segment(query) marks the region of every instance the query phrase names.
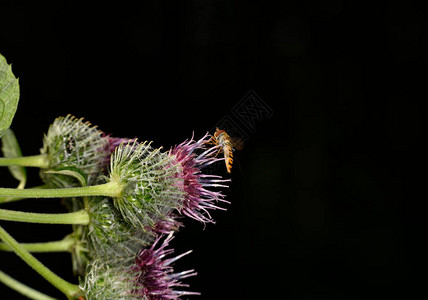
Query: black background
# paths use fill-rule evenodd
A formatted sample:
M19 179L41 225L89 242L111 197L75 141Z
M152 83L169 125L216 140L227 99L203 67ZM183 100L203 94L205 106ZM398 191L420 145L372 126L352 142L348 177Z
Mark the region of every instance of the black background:
M14 73L20 79L21 99L12 127L18 137L24 155L36 154L41 146L43 134L55 117L68 114L83 117L115 136L140 138L168 148L190 137L193 131L198 138L231 113L249 91L254 91L273 112L271 116L262 115L246 138L245 149L236 153L231 188L227 190L228 211L212 213L218 224L205 226L188 220L173 242L177 254L193 248L193 253L177 262L175 270L196 269L199 276L185 280L193 290L201 292L199 299L247 299L254 295L264 299L385 299L391 296L410 297L423 289L427 279L425 268L426 194L418 194L425 185L424 109L427 51L425 13L413 2L356 2L331 0L306 2L204 1L158 1L102 3L98 6L74 2L46 1L1 3L0 51L12 65ZM70 227L22 224L1 222L17 240L29 242L58 239L70 231ZM12 254L2 254L0 268L33 287L60 298L60 294ZM73 282L69 254L36 255L53 270ZM66 211L56 200L29 200L4 207L28 211ZM16 183L3 168L1 186L13 187ZM20 299L18 295L1 285L1 299ZM37 170L29 170L29 185L38 185Z

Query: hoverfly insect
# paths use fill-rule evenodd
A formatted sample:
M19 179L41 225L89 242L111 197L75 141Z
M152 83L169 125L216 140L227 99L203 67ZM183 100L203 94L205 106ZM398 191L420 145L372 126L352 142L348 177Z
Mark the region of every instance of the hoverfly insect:
M238 140L233 139L227 134L225 130L221 130L217 127L215 132L208 143L220 146L218 152L214 155L217 156L221 152L223 152L225 160L226 169L228 173L231 173L233 161L233 152L235 149L242 150L242 143Z

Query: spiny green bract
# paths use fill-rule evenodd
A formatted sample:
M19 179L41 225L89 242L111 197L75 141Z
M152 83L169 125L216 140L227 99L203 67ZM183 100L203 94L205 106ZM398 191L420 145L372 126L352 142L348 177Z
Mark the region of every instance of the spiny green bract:
M110 153L107 139L103 137L103 133L89 123L69 115L65 117L60 117L55 120L44 137L43 146L41 153L47 155L49 163L49 168L41 170L41 176L45 182L49 185L57 187L64 187L81 186L72 176L65 176L60 174L45 172L52 171L61 170L65 168L72 168L81 172L87 177L87 184L92 185L96 180L101 171L107 164Z
M172 163L171 159L167 153L163 153L158 149L153 149L149 143L145 142L141 144L135 143L123 144L116 148L115 152L111 159L110 174L109 180L114 180L119 182L124 188L121 196L113 199L115 205L122 215L124 219L135 227L145 230L153 228L158 221L166 219L172 210L180 206L180 200L183 196L181 179L177 178L177 165Z
M91 217L91 221L88 227L87 239L88 239L89 252L92 259L100 258L107 260L114 260L120 258L133 260L135 255L139 249L149 245L153 241L153 236L125 222L121 215L114 206L111 198L91 197L88 200L89 213Z
M114 268L112 265L112 261L108 261L99 259L95 259L88 264L87 273L81 285L81 288L84 292L87 300L113 299L118 300L127 300L142 299L141 297L137 297L135 293L139 287L136 279L137 277L137 272L132 270L127 263L123 264L118 258L114 263Z

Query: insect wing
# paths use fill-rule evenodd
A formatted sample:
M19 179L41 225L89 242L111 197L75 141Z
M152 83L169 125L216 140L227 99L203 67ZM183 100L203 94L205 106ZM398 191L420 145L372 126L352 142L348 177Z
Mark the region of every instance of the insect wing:
M244 147L244 140L242 138L230 137L230 141L234 149L239 150L239 151L243 149Z

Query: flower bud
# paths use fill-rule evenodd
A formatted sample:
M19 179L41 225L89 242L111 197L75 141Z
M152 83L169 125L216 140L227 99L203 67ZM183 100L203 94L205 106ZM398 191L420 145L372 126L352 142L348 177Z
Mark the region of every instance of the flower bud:
M114 206L109 198L91 197L88 200L89 213L91 220L88 226L88 231L87 236L89 252L92 259L100 258L108 260L113 259L133 257L138 250L145 246L148 246L154 239L153 234L149 234L125 222L121 215Z
M87 268L87 272L83 282L81 284L81 288L85 294L85 299L90 300L109 299L132 300L142 298L138 297L136 292L140 288L136 279L138 275L136 270L131 269L128 262L122 263L119 258L114 261L114 266L112 266L113 261L108 261L104 259L95 259L90 262Z
M81 186L73 176L64 175L57 170L63 170L71 167L73 171L82 172L87 178L88 185L93 184L100 173L102 169L107 166L103 164L110 155L108 143L107 139L103 137L103 133L94 126L82 119L78 119L68 114L66 117L60 117L55 120L44 137L41 153L47 155L48 163L49 167L41 171L41 178L48 184L55 187L64 187Z

